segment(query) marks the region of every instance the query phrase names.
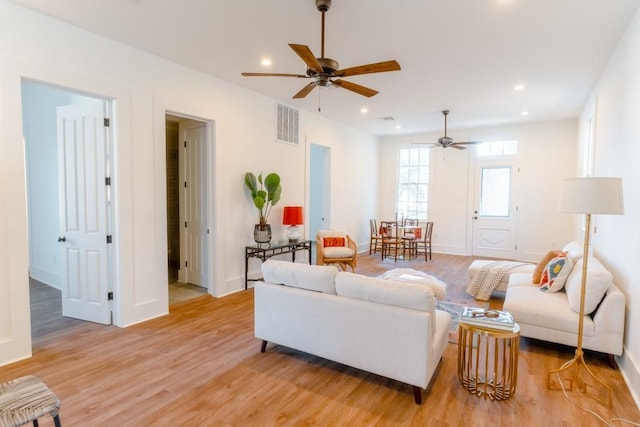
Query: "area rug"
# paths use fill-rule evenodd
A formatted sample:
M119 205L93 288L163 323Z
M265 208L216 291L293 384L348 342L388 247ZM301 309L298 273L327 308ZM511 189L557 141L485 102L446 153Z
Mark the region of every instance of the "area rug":
M489 302L485 303L476 301L476 302L469 304L463 304L447 301L438 301L436 308L447 312L451 314L452 319L451 326L449 331L448 338L449 342L452 343L457 344L458 340L458 325L460 316L464 308L468 306L473 307L485 308L489 308Z

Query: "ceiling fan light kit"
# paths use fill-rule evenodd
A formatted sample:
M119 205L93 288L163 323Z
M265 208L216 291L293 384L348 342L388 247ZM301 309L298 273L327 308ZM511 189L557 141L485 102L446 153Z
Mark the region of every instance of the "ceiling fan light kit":
M307 66L306 74L266 73L243 72L242 76L251 77L259 76L307 78L314 79L293 96L293 99L304 98L317 86L322 87L333 86L345 89L366 97L372 97L379 93L375 90L340 78L344 77L382 72L397 71L401 69L397 61L393 60L340 69L338 61L325 57L324 50L325 20L325 14L331 6L331 0L315 0L316 8L322 13L321 36L321 56L317 59L308 46L297 44L288 44Z

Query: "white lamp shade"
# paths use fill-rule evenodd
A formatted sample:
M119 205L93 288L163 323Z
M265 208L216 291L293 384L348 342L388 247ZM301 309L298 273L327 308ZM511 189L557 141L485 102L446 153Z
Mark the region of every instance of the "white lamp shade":
M585 177L583 178L573 178L564 180L562 185L559 204L559 212L564 213L603 214L624 214L623 198L622 179L609 177Z

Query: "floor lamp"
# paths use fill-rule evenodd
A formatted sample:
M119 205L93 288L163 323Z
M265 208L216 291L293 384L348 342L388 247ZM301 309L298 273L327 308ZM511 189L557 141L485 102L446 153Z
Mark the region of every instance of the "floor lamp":
M549 389L559 390L557 389L573 390L574 384L578 391L610 407L612 403L612 389L593 374L584 361L582 346L583 334L585 296L587 283L587 265L589 249L591 214L624 214L623 201L622 180L618 178L587 177L567 179L563 183L560 198L559 209L560 213L571 213L586 214L581 285L580 308L578 330L578 340L574 358L568 361L559 368L548 372L547 384ZM560 373L567 371L571 372L570 369L574 369L568 379L569 386L564 388L560 382ZM607 396L601 398L596 394L592 393L592 389L597 385L601 386ZM557 375L559 386L553 386L552 381Z

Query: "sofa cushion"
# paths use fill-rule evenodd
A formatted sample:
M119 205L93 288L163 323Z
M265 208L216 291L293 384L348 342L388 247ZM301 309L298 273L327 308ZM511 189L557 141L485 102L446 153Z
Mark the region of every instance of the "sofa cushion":
M335 280L338 270L335 266L322 266L299 263L269 259L262 264L263 281L271 283L278 284L331 294L336 294L335 284Z
M581 258L583 257L584 248L583 244L576 241L571 241L562 248L562 252L566 252L574 264Z
M542 275L548 263L554 258L563 254L563 252L559 250L551 250L546 254L536 266L533 272L532 283L539 284L541 280Z
M527 286L523 284L519 286L510 286L506 295L502 310L510 312L517 323L539 327L550 330L549 340L554 342L552 331L561 331L577 335L579 314L568 307L567 296L564 292L547 293L539 292L538 286L531 284ZM585 336L593 336L595 332L595 324L589 316L585 316L583 332Z
M549 261L542 274L539 290L546 292L556 292L562 289L568 277L572 270L573 264L571 258L564 254L560 256L555 257Z
M325 247L323 250L323 255L325 259L349 258L353 256L355 252L351 248L342 246L344 247Z
M587 267L587 276L585 298L585 314L589 314L593 312L603 298L607 290L613 283L613 276L595 257L589 257ZM583 258L576 262L566 282L565 287L570 308L578 314L580 310L580 301L581 289Z
M348 272L340 271L337 275L335 281L336 291L337 295L405 308L421 311L431 311L435 310L435 297L433 292L430 287L415 284L383 279L356 274Z

